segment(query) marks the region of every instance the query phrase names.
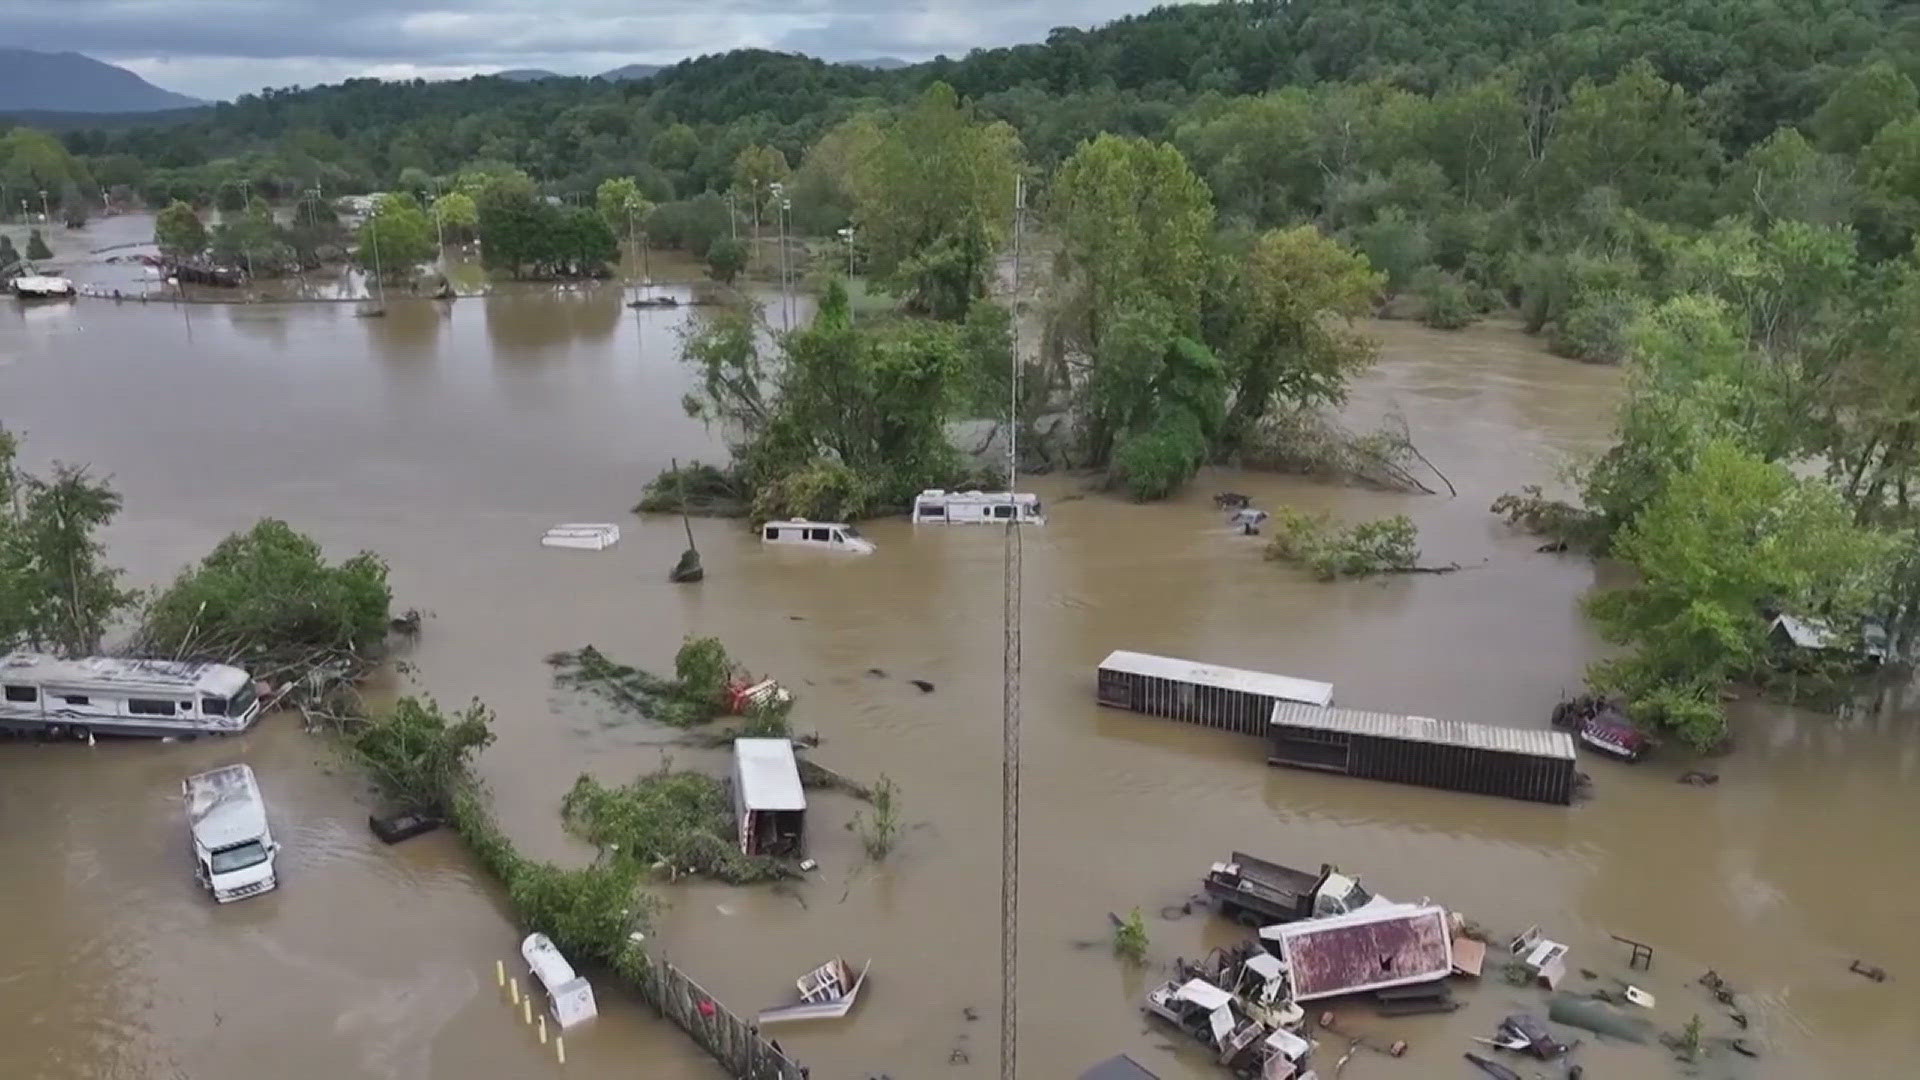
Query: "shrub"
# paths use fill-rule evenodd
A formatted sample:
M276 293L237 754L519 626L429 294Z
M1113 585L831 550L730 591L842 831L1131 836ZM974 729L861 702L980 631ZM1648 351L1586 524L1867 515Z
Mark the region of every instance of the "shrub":
M1356 577L1413 569L1419 557L1416 526L1404 514L1343 527L1335 524L1329 516L1282 507L1271 518L1273 537L1266 549L1266 558L1304 565L1323 581L1345 576Z
M1416 290L1423 302L1420 321L1430 327L1451 330L1464 328L1477 321L1480 315L1467 285L1457 275L1429 266L1417 279Z
M856 821L863 844L870 858L876 861L883 861L893 848L900 828L897 785L883 773L871 791L872 813L858 815Z
M757 523L798 517L812 520L845 522L859 519L869 512L876 495L873 484L841 463L817 458L812 462L773 480L758 491L753 501L751 518Z
M1141 911L1137 907L1132 910L1127 918L1115 925L1113 937L1114 952L1125 960L1135 964L1144 962L1149 942Z
M546 659L557 669L556 680L564 685L596 691L623 708L676 727L690 727L717 719L727 714L729 683L743 670L733 662L718 639L707 637L688 637L675 655L675 678L669 679L612 660L590 645L573 652L557 652ZM791 706L791 699L762 706L763 713L776 714L781 723ZM764 717L759 722L765 724L772 722Z
M368 721L351 734L351 752L395 804L410 812L443 816L451 811L456 793L467 777L472 757L494 741L491 710L476 700L449 721L432 699L401 698L390 715Z
M569 830L611 852L614 858L640 867L660 865L674 873L693 872L738 885L793 876L795 872L779 860L745 855L739 850L732 803L726 788L717 780L697 772L672 770L670 765L620 788L608 788L589 776L581 776L562 802L562 816Z
M1628 354L1631 328L1640 315L1643 305L1637 296L1619 290L1581 295L1561 319L1555 322L1549 337L1549 347L1558 354L1585 361L1610 364L1622 362Z
M1195 474L1206 457L1207 442L1191 414L1171 409L1168 414L1147 430L1125 437L1114 450L1111 467L1113 478L1123 485L1136 501L1152 501L1169 497Z

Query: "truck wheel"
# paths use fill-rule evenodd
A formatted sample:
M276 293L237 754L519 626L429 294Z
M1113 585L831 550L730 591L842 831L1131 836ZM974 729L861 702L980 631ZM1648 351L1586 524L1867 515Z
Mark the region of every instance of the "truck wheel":
M71 736L77 741L87 741L91 735L90 728L86 725L74 725L70 730Z

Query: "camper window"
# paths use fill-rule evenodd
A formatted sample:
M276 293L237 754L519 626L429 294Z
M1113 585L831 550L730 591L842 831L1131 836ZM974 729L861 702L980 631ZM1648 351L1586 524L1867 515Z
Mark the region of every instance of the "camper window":
M128 699L128 711L134 715L169 716L175 715L175 702L169 700L147 699Z
M765 528L764 539L771 541L779 539L779 530L775 527L769 526Z
M37 701L37 688L27 685L10 685L5 686L4 696L6 700L11 702L32 703Z
M807 530L807 539L812 541L825 542L828 540L828 530L824 528L815 528Z
M222 717L227 715L227 703L225 699L214 697L201 697L201 710L204 715L215 717Z
M992 507L993 517L997 519L1007 519L1012 517L1014 512L1014 507L1009 504L997 504Z
M90 697L83 695L66 695L63 699L66 705L73 706L86 706L90 705Z
M214 874L222 874L250 867L265 861L269 857L266 848L259 841L255 840L218 851L212 853L211 869Z

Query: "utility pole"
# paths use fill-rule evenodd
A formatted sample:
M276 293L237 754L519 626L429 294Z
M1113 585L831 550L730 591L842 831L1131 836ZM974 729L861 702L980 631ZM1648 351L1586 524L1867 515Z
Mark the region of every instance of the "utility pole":
M377 293L377 306L379 311L384 313L384 285L378 250L378 238L377 211L369 221L372 227L368 230L372 245L375 267L375 282Z
M848 312L850 325L854 320L854 306L851 294L851 288L855 271L855 249L854 245L855 231L854 227L850 225L838 230L838 235L847 242L847 266L849 298L849 308Z
M42 224L50 224L51 221L48 198L48 193L45 189L41 189L39 193L43 209Z
M1021 588L1023 571L1017 488L1017 445L1020 378L1019 343L1020 249L1025 207L1024 178L1016 177L1013 246L1014 281L1010 325L1011 343L1007 459L1009 513L1003 544L1003 719L1001 945L1002 987L1001 1016L1001 1079L1017 1079L1017 1034L1018 904L1020 781Z
M784 184L776 181L768 186L775 199L778 241L780 248L780 283L782 299L783 330L791 331L791 307L789 290L788 259L785 228L787 211L790 207Z
M428 177L434 193L432 215L434 219L440 262L444 265L444 232L440 214L437 208L440 197L437 177Z

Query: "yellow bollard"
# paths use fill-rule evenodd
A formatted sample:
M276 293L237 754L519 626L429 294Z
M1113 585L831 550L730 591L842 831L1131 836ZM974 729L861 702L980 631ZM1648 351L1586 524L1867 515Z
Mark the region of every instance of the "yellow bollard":
M522 1000L522 1005L523 1023L532 1024L531 1003L531 999L530 995Z
M506 983L505 965L503 960L496 960L496 980L498 986L504 987Z
M518 1005L521 1000L518 984L517 977L509 980L508 985L510 989L511 999L512 1003Z
M547 1042L547 1030L545 1017L543 1013L538 1019L538 1036L540 1044L544 1046Z
M563 1036L556 1035L554 1042L556 1053L557 1062L563 1066L566 1060L564 1048L564 1041Z

